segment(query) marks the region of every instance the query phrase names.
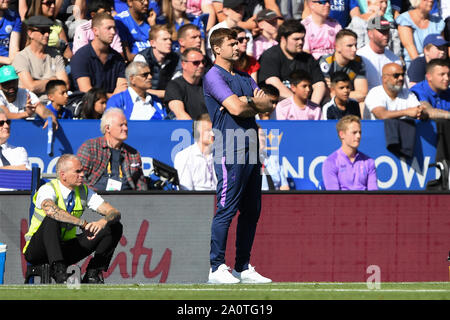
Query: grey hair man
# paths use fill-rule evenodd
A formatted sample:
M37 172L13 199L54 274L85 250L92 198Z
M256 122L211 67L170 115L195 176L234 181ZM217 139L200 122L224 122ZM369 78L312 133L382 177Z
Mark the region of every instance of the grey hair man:
M126 67L125 74L128 85L128 89L112 96L107 103L107 109L113 107L122 109L127 119L132 120L158 120L165 119L167 115L166 111L159 98L147 92L152 88L152 77L150 67L146 62L138 61L133 61Z
M128 127L127 120L123 111L119 108L111 108L106 110L102 117L100 128L104 136L87 140L80 147L77 154L83 166L84 180L87 185L95 190L148 190L148 185L147 180L143 173L140 153L135 149L124 142L128 137Z

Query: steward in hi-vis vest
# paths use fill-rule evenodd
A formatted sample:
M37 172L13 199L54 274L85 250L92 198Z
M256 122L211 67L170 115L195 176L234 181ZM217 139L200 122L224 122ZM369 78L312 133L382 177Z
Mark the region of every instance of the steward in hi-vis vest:
M87 266L86 273L81 282L86 283L104 283L103 271L107 271L115 249L122 235L123 229L122 225L119 221L121 213L83 183L84 174L80 160L74 154L64 154L59 159L56 165L57 178L41 186L33 198L35 208L28 231L25 235L26 244L23 249L25 259L32 265L38 265L47 263L51 265L50 272L53 279L58 283L65 283L68 277L67 266L78 262L94 252L94 256ZM86 207L98 213L103 217L96 221L88 222L81 218ZM81 232L77 234L78 226Z

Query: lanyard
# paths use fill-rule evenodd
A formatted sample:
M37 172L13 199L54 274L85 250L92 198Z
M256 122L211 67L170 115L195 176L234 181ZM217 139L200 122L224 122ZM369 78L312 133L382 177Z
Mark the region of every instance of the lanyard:
M110 177L112 173L111 168L111 161L109 161L107 169L108 174ZM119 166L119 176L121 180L123 178L123 174L122 169L120 163Z

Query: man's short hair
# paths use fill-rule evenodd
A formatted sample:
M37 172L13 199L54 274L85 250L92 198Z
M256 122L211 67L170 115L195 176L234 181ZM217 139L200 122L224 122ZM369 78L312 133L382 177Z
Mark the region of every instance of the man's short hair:
M286 39L291 35L294 33L301 33L305 34L306 30L303 24L297 20L295 19L288 19L282 23L278 29L277 40L279 44L282 37Z
M124 113L122 109L115 107L111 108L106 109L102 116L100 123L100 129L103 135L105 134L106 130L106 126L110 126L112 122L113 115L117 114L121 114L124 115Z
M67 168L67 162L74 159L78 159L78 157L76 155L72 154L64 154L60 156L56 164L56 166L55 168L57 177L59 177L59 175L61 171L65 171Z
M201 49L194 47L189 47L191 48L187 48L181 55L182 62L183 61L187 61L189 53L193 52L194 51L199 53L203 55L203 51L202 53Z
M62 80L56 79L55 80L51 80L47 82L45 89L47 95L51 94L55 92L57 87L60 86L62 86L67 87L67 83Z
M357 39L357 34L353 31L349 29L342 29L336 34L335 38L335 42L336 42L341 39L345 37L346 36L350 36L356 39Z
M445 67L445 66L450 68L450 63L448 59L431 59L426 65L426 73L431 73L436 66L440 66Z
M187 23L189 24L185 24L178 29L177 34L177 39L184 38L189 30L195 30L200 31L199 27L191 23Z
M115 21L113 17L110 13L106 12L102 12L97 14L92 18L92 28L94 27L98 27L102 24L103 20L110 20Z
M199 139L200 135L199 127L200 125L199 121L207 121L212 122L208 113L202 113L196 117L195 121L192 122L192 130L194 138L195 142L196 141Z
M140 61L133 61L126 67L125 71L125 75L128 85L130 85L130 77L135 75L138 74L141 69L149 66L146 62Z
M355 115L347 115L343 117L337 122L336 127L338 135L339 135L339 132L344 131L346 130L350 123L355 122L357 122L361 127L361 122L359 117Z
M150 31L149 32L149 42L150 40L154 40L156 39L159 32L163 30L164 31L168 31L166 32L171 33L170 29L169 28L166 24L158 24L156 25L151 27Z
M215 30L211 33L210 40L210 46L215 56L214 46L221 46L225 40L230 39L236 39L237 35L236 32L230 29L226 28L219 28Z
M262 83L261 82L258 86L265 94L273 96L279 97L280 95L279 89L274 86L270 84Z
M298 85L301 81L307 81L312 82L312 79L308 72L307 72L303 70L296 70L289 75L289 80L290 84L294 86Z
M351 81L350 78L346 72L342 71L339 71L332 73L330 77L330 81L332 85L334 85L340 81L350 82Z

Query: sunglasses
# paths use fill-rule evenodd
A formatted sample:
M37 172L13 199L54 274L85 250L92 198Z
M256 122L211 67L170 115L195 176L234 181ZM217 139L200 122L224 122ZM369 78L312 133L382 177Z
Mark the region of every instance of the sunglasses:
M189 62L193 64L195 66L199 66L201 64L205 65L206 64L206 60L204 59L200 60L195 60L193 61L187 60L184 62Z
M151 74L151 72L144 72L146 73L136 74L136 76L139 76L144 78L148 78Z
M236 39L238 40L237 41L240 43L243 43L245 39L247 41L248 41L251 39L248 37L240 37Z
M318 0L316 1L312 1L313 3L317 3L321 5L330 4L330 0Z
M55 5L55 1L48 1L44 2L41 2L42 5L45 5L49 7L53 5Z
M401 75L403 78L405 74L403 73L392 73L394 74L390 74L388 75L395 77L393 78L398 79Z
M11 124L11 120L9 119L7 120L0 120L0 127L3 127L5 123L9 125Z
M42 34L49 33L50 33L50 27L42 27L40 28L30 28L30 30L34 32L38 32Z

